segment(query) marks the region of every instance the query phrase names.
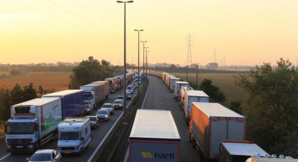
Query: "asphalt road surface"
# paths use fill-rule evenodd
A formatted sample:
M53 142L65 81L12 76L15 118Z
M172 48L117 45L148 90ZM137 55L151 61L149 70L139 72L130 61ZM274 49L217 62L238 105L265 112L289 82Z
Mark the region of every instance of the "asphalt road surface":
M148 94L144 101L143 109L156 109L167 110L171 111L172 114L179 132L181 140L180 151L180 161L183 162L200 162L200 158L198 150L194 149L189 141L188 136L188 127L186 123L184 118L184 114L178 103L174 98L174 94L169 92L169 90L158 77L150 76L148 76L149 80ZM125 160L124 158L124 161L129 161L128 157L127 155Z
M111 117L109 121L105 122L101 122L99 123L99 127L94 130L92 130L91 137L91 141L86 150L80 155L70 154L72 155L62 155L63 162L87 162L95 150L104 138L109 130L110 130L123 111L124 110L115 110L115 112ZM14 154L6 153L5 139L1 139L0 142L0 161L3 162L23 162L27 161L26 158L28 158L33 154ZM115 98L123 92L123 89L117 91L113 94L110 94L108 99L104 103L109 103L113 102ZM56 149L57 147L57 141L53 141L55 142L50 142L46 144L46 145L41 148L45 149ZM98 108L91 112L95 115L98 109ZM133 97L134 96L135 96L137 92L137 87L134 91ZM129 104L131 100L129 100L125 103Z

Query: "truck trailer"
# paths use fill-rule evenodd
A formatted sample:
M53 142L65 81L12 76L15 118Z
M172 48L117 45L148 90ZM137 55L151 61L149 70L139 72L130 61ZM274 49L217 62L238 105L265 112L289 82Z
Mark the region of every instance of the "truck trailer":
M189 85L189 83L185 81L177 81L175 82L174 91L174 98L178 100L179 92L181 87L188 85Z
M266 152L256 144L252 142L248 141L224 141L222 142L221 142L219 150L219 162L244 162L253 155L260 155L264 156L269 154Z
M185 91L184 104L184 111L186 123L188 124L191 116L192 104L194 102L209 102L209 96L205 93L203 92L205 91L195 90L188 90L190 91Z
M170 92L174 92L175 84L176 82L180 81L180 78L178 78L174 76L173 76L169 78L169 86Z
M201 151L207 160L219 160L219 147L221 142L225 140L237 140L241 141L245 140L246 126L246 120L243 116L238 114L231 110L217 103L213 103L193 102L192 107L191 119L189 124L189 139L192 144Z
M6 136L5 140L6 142L6 148L7 152L17 153L20 152L33 152L49 141L55 139L57 132L58 125L62 120L62 112L61 99L57 97L53 98L38 98L17 104L11 107L11 119L8 120L5 126Z
M136 114L131 133L129 139L129 146L130 150L129 155L130 162L180 162L180 136L178 131L174 120L170 111L162 110L151 110L139 109Z
M116 87L117 89L116 83L117 85L116 80L118 79L114 78L107 78L104 80L109 82L109 93L113 93L117 90Z
M85 113L86 109L84 107L84 91L82 90L64 90L62 91L56 92L48 94L42 96L42 98L47 98L58 97L61 99L62 107L62 118L65 119L66 117L70 117L78 115Z
M91 84L84 85L80 87L84 92L84 97L85 97L84 101L85 105L85 109L91 107L93 109L99 106L105 100L104 87L105 89L104 84L91 83Z
M99 84L103 84L104 88L104 91L105 99L108 99L109 93L109 82L107 81L96 81L91 83Z

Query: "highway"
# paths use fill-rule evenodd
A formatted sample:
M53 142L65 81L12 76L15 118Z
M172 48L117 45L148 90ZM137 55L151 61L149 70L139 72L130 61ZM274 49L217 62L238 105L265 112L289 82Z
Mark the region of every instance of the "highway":
M178 129L181 140L180 151L180 161L183 162L192 162L190 161L200 162L200 158L199 153L196 149L194 149L189 141L188 136L188 126L187 126L184 118L184 114L179 105L174 98L174 94L170 92L162 82L159 78L152 76L148 76L149 81L148 94L145 99L144 102L143 109L153 109L170 110L172 114ZM129 162L128 156L127 156L126 156L124 160L125 162ZM128 155L129 152L127 150L127 155Z
M123 112L123 110L115 110L115 112L111 117L109 121L105 122L101 122L99 123L99 127L94 130L92 130L91 137L91 141L87 149L80 155L70 154L72 155L62 155L63 162L86 162L92 159L90 159L90 158L96 149L103 140L116 121L120 116ZM3 162L23 162L27 161L26 158L28 158L33 154L14 154L6 153L5 146L5 140L1 138L0 143L0 161ZM115 98L123 92L123 89L121 89L114 93L115 94L110 94L108 99L105 101L106 103L113 102ZM43 145L43 149L56 149L57 147L57 141L47 143L44 147ZM92 114L96 114L98 108L94 110L93 110ZM133 97L134 96L135 96L137 92L137 87L134 91ZM129 103L130 105L131 100L126 101L128 107Z

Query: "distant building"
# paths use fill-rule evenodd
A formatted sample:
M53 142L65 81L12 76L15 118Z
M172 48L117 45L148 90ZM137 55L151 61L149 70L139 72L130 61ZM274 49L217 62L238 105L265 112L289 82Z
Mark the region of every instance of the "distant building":
M218 63L214 62L212 62L208 64L207 67L209 69L218 69Z

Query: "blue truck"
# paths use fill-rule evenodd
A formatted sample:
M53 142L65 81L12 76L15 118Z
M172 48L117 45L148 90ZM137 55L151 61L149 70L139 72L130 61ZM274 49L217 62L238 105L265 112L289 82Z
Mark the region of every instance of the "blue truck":
M56 92L48 94L42 96L42 98L54 97L58 97L61 99L62 105L62 118L65 119L66 117L70 117L75 116L81 114L85 112L84 103L84 91L82 90L64 90L62 91Z

